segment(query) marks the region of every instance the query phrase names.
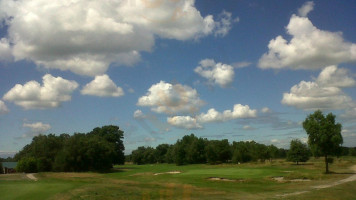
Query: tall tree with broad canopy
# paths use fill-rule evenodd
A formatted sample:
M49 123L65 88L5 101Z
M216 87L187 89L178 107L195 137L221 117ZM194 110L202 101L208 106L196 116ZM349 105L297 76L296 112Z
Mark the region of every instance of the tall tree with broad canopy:
M332 160L327 157L330 155L337 155L340 151L343 140L341 133L342 127L341 123L335 123L335 116L331 113L325 116L323 115L322 111L318 110L312 114L308 115L303 124L303 129L307 132L308 136L308 143L315 157L316 156L324 156L325 160L325 172L329 173L328 163Z
M305 161L309 160L309 151L307 145L302 143L300 140L296 139L290 142L290 150L288 151L287 158L288 161L296 162L298 166L299 162L307 162Z
M96 135L103 138L110 143L114 144L115 152L114 161L113 159L113 164L124 164L125 160L124 151L125 150L123 142L124 133L118 126L112 125L107 125L109 126L104 126L100 128L99 127L92 129L94 130L89 133L89 135Z

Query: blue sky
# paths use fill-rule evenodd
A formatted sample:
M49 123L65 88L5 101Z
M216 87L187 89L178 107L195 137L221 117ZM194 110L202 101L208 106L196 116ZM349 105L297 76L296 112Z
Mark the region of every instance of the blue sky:
M0 0L0 156L12 155L30 142L32 137L38 134L88 132L96 127L113 124L119 126L125 133L126 154L140 146L155 146L162 143L173 143L184 135L192 133L210 139L226 139L230 141L251 140L286 148L292 139L308 140L301 124L306 116L317 109L336 114L338 122L343 123L344 146L356 146L356 25L356 1L260 1L228 0L224 1L206 0L158 0L88 1Z

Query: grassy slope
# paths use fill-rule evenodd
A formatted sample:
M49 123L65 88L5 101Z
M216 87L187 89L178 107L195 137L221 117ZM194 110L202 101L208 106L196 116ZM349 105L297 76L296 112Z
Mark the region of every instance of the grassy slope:
M0 200L5 199L280 199L277 195L302 191L311 191L310 187L314 185L321 185L350 176L348 168L356 163L356 158L344 158L331 165L331 169L339 174L326 175L322 173L323 167L321 160L313 160L307 165L298 166L278 161L271 164L215 165L198 165L178 166L165 164L155 165L127 165L117 167L115 172L106 174L90 173L46 173L38 174L39 178L37 182L25 180L20 176L13 181L0 175ZM329 198L336 199L355 199L354 189L356 182L351 182L331 188L318 190L294 196L285 197L282 199L325 199ZM307 178L313 180L306 182L277 182L271 178L282 176L286 179ZM230 179L236 181L213 181L208 179L211 177L216 177ZM181 174L168 174L154 175L154 173L170 172L168 171L181 171Z

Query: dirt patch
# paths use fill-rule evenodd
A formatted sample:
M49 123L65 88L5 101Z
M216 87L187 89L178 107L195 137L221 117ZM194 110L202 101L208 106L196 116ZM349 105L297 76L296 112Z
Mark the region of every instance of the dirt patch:
M240 182L244 180L240 179L232 179L217 177L209 177L208 180L214 181L218 181L233 182L238 182L239 181Z
M31 174L26 174L26 176L30 179L34 181L35 181L39 180L33 175L35 174L29 173Z
M293 179L288 181L295 182L308 182L312 180L309 179Z
M179 174L182 172L180 171L170 171L170 172L156 173L152 175L156 175L169 174Z
M272 177L273 180L279 182L308 182L312 180L309 179L291 179L287 180L289 179L284 179L284 177Z
M285 194L277 195L276 196L280 197L284 197L298 195L310 192L311 191L299 191L297 192Z
M278 182L284 182L284 177L272 177L272 179Z

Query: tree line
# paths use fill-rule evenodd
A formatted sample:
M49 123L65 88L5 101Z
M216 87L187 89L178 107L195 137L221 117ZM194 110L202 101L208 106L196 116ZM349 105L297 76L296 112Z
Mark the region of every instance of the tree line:
M329 174L329 163L334 162L332 156L339 156L347 154L351 155L355 155L355 149L342 147L343 139L341 132L342 130L342 125L336 122L336 116L331 113L324 115L320 109L311 114L303 121L303 128L306 132L308 136L308 145L303 143L299 140L292 140L290 144L290 148L288 152L283 149L279 149L273 145L268 146L251 141L244 142L242 141L229 144L228 140L209 140L201 138L197 138L194 134L188 135L179 140L173 145L161 144L155 149L151 147L140 147L126 158L136 164L158 163L162 162L175 163L178 165L202 163L208 163L212 164L229 162L236 163L254 161L261 160L259 161L271 160L275 158L282 158L287 157L287 160L298 163L307 161L311 155L318 157L324 157L325 161L325 172Z
M271 160L277 158L286 158L287 150L271 145L260 144L254 141L244 141L229 143L228 139L218 140L209 140L205 138L198 137L193 134L187 135L180 139L174 144L160 144L155 148L142 146L133 151L131 155L127 156L125 160L138 164L167 163L174 163L178 165L193 164L205 163L214 164L225 163L229 162L236 163L241 163L253 161L260 161Z
M15 155L14 159L18 161L17 167L17 171L22 172L37 172L52 171L65 172L96 171L104 171L112 168L114 164L124 164L125 156L124 158L123 131L118 128L120 127L110 125L112 126L106 126L94 128L90 133L76 133L70 136L69 134L62 134L57 136L53 134L35 136L30 144L26 145L22 150Z
M138 164L167 163L174 163L178 165L205 163L213 164L226 163L242 163L254 161L259 161L272 160L278 158L287 158L287 160L298 163L307 161L311 155L325 158L325 172L329 173L328 164L334 162L330 156L337 155L335 156L347 155L356 156L356 148L352 148L342 147L343 139L341 133L342 127L340 123L336 123L335 116L331 113L325 116L319 109L312 114L308 115L303 123L303 127L308 136L308 145L303 143L299 140L292 140L290 144L290 149L288 150L271 145L260 144L254 141L242 141L229 143L228 139L218 140L209 140L205 138L198 138L193 134L185 136L174 144L160 144L155 148L142 146L133 151L131 155L124 157L123 132L116 126L108 126L98 127L87 133L63 134L57 136L53 134L35 136L30 144L26 145L20 152L15 155L14 160L18 161L17 170L21 172L66 171L101 171L110 169L115 164L124 164L124 160ZM10 157L5 160L11 160Z

